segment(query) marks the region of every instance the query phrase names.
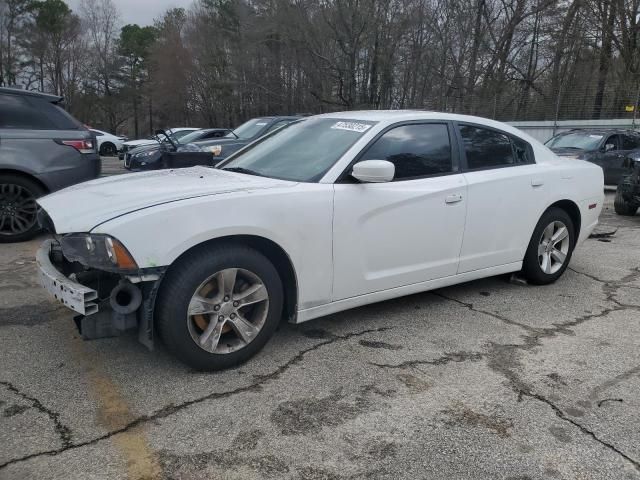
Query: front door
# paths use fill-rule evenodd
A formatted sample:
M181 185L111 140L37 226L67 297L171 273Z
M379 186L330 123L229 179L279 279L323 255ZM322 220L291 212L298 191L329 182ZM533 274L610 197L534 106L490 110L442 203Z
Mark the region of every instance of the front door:
M458 172L457 149L451 149L454 137L451 124L441 123L415 123L395 126L384 132L368 146L358 160L382 159L394 163L396 170L393 182L375 184L357 183L351 179L335 184L334 219L334 301L369 293L422 282L456 274L464 227L466 206L466 185L463 175Z

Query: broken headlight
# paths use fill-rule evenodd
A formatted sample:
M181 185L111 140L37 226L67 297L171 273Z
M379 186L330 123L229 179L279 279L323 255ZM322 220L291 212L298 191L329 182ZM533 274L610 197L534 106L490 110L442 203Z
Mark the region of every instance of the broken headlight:
M59 239L64 257L68 260L78 262L85 266L101 270L110 271L137 270L138 266L126 248L116 239L110 236L102 234L70 234L59 237Z

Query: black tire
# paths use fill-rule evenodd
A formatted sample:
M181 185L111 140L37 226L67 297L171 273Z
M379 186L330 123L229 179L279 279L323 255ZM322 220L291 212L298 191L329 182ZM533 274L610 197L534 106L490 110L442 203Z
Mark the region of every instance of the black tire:
M224 244L210 247L204 246L192 251L172 265L163 280L158 296L155 313L158 330L162 339L170 351L183 362L197 370L210 371L225 369L241 364L260 351L275 331L281 319L283 299L283 289L280 277L275 267L265 256L253 249L240 245ZM248 344L238 350L227 353L212 353L200 347L192 337L190 330L195 323L187 314L191 299L205 281L216 273L226 269L243 269L257 275L268 292L268 304L266 318L259 332ZM226 342L221 338L220 343Z
M36 217L37 211L36 199L45 194L44 189L34 181L18 175L0 175L0 243L22 242L33 238L40 230Z
M105 142L100 146L100 150L99 154L102 156L115 156L117 152L117 150L114 144L110 142Z
M637 211L639 206L626 200L622 194L619 188L616 191L614 202L614 209L617 214L623 216L634 216Z
M543 285L555 282L564 272L568 266L576 243L575 228L571 219L567 212L560 208L554 207L549 209L543 214L535 228L526 252L524 259L522 272L525 278L532 284ZM550 273L545 272L540 262L542 257L539 254L539 248L545 229L555 222L560 222L565 225L568 231L568 250L565 258L559 269Z

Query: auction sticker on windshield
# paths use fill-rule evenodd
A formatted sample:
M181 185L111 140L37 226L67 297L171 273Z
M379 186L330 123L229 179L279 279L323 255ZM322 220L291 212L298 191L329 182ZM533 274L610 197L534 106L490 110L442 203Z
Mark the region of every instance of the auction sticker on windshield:
M373 125L364 123L350 122L341 121L336 123L330 128L335 129L352 131L362 133L368 130Z

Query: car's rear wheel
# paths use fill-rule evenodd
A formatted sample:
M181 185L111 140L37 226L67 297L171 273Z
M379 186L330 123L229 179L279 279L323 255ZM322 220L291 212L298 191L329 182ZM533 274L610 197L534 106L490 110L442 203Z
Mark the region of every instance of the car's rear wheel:
M100 152L99 152L101 156L114 156L117 152L117 150L114 144L110 142L104 142L100 147Z
M555 207L548 210L543 214L535 228L523 261L523 274L528 281L534 284L547 284L555 282L564 272L569 264L575 243L575 229L571 218L565 210Z
M29 240L35 236L39 230L37 222L37 206L36 199L45 193L42 187L30 179L15 175L0 175L0 243L17 242Z
M626 200L619 188L616 191L616 195L614 201L614 209L617 214L623 216L634 216L639 208L639 205Z
M271 262L259 252L244 246L221 245L215 247L198 249L178 261L167 273L160 290L156 307L156 317L160 335L170 351L185 363L198 370L217 370L231 367L246 361L258 352L273 334L281 318L283 295L282 283L277 271Z

